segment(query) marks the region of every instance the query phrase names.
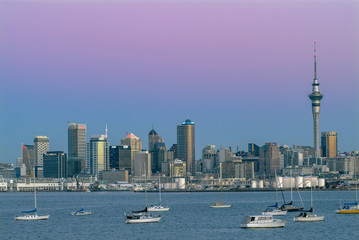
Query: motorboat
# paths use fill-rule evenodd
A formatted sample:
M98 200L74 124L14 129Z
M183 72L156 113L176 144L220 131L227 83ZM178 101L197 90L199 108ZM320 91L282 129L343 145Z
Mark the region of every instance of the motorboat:
M215 202L209 206L212 208L227 208L231 207L231 204L224 204L224 202L222 201L218 202Z
M262 215L267 215L278 216L282 216L287 214L287 211L286 210L282 210L278 208L267 208L263 213L262 211Z
M86 211L83 209L81 209L77 211L71 213L71 215L77 216L90 215L92 214L91 211Z
M250 216L246 216L242 222L241 224L241 228L275 228L284 227L287 221L286 220L278 219L274 219L272 215L254 215Z

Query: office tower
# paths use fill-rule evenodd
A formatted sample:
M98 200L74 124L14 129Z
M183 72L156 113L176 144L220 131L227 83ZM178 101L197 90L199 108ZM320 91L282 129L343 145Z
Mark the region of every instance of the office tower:
M24 165L25 163L26 169L26 173L29 174L30 174L31 170L35 167L35 156L34 145L22 145L22 160Z
M151 156L148 151L140 151L135 154L133 173L133 176L147 176L147 177L151 176Z
M34 140L34 144L35 158L36 166L43 166L43 154L47 153L49 150L49 141L48 137L44 136L35 136Z
M187 173L186 174L187 169L186 164L184 161L177 159L176 159L169 162L169 176L172 177L186 177Z
M109 151L110 156L109 159L109 169L119 169L119 163L120 153L119 155L120 150L120 146L110 146Z
M323 157L329 158L333 158L337 157L337 132L322 132L321 141L322 158Z
M275 170L278 174L280 171L281 161L279 147L276 143L265 143L265 145L261 148L260 149L260 164L259 169L261 174L267 176L275 176Z
M187 175L191 175L194 176L195 174L195 124L189 119L188 119L181 123L183 124L177 126L177 142L178 158L186 162L187 170Z
M93 177L94 176L98 175L100 171L108 170L109 166L109 143L107 137L107 133L106 135L102 135L94 136L90 138L89 147L89 160L90 168L89 166L90 173Z
M314 42L314 79L312 85L312 93L308 95L312 103L313 124L314 132L314 139L315 157L317 160L320 156L319 141L319 120L320 106L320 102L323 97L319 90L319 83L317 77L317 71L316 64L317 66L316 56L317 58L316 51L316 42Z
M135 152L132 152L131 150L131 146L125 145L124 146L120 145L119 148L119 169L122 170L127 170L131 171L131 162L132 158L134 159Z
M70 122L69 121L68 134L68 172L69 176L75 176L82 172L84 172L86 168L86 124L78 124Z
M130 147L127 149L130 150L130 159L131 163L130 168L131 166L131 171L133 171L134 167L135 154L140 151L142 150L142 141L136 136L132 133L128 134L127 135L127 136L121 140L121 146L126 146ZM120 162L124 161L127 163L128 163L128 159L122 159L120 155ZM121 163L120 164L121 166ZM127 170L127 167L126 168Z
M215 145L208 145L202 149L202 171L206 173L210 173L215 171L213 170L217 167L219 167L219 161L217 161L217 152L215 148Z
M148 138L148 150L149 152L153 151L154 147L156 143L164 143L164 142L163 138L159 135L157 133L153 128L149 133Z
M43 174L45 178L67 178L68 175L67 170L67 154L61 151L50 151L45 154L44 153L43 164Z

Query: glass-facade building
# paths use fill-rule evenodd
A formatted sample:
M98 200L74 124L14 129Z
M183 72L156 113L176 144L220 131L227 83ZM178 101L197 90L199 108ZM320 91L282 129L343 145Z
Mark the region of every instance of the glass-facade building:
M177 142L178 158L186 163L187 169L187 174L194 176L195 174L195 124L189 119L188 119L181 123L183 124L177 126Z

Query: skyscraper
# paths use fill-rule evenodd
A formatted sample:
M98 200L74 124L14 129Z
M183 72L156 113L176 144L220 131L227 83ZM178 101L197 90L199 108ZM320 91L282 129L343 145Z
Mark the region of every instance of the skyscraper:
M321 141L321 143L322 157L331 158L335 158L337 155L337 132L322 132Z
M84 172L86 168L86 124L78 124L70 122L67 123L69 123L68 132L68 162L69 168L68 170L69 176L75 176L82 172Z
M260 148L260 157L259 170L262 175L269 176L275 176L275 171L280 173L280 166L281 168L280 159L280 153L278 144L274 143L270 142L272 143L265 143L265 145L264 146Z
M25 163L26 169L26 173L29 174L30 174L31 170L35 167L35 156L34 145L22 145L22 161L24 165Z
M46 154L49 150L49 141L48 137L44 136L35 136L34 140L34 144L35 158L36 166L43 166L43 154Z
M189 119L188 119L181 123L183 124L177 126L177 142L178 158L186 162L187 170L187 174L189 174L193 176L195 175L195 123L193 122Z
M316 42L314 42L314 79L312 85L312 93L308 95L312 103L313 124L314 130L314 139L315 157L317 160L320 156L319 141L319 120L320 106L320 102L323 97L319 90L319 83L317 77L317 71L316 64L317 66L316 56L317 58L316 51Z
M127 136L121 140L121 146L128 146L130 147L131 159L131 173L134 169L134 166L135 154L140 151L142 150L142 141L136 136L132 133L128 134L127 135ZM121 153L120 155L120 162L124 160L125 159L121 159ZM120 164L121 166L121 163Z
M132 176L144 176L146 177L151 176L151 156L148 151L140 151L135 154L135 155L133 172Z
M148 150L149 152L153 151L154 147L156 143L164 143L164 141L162 137L158 134L157 133L153 128L149 133L148 138Z
M91 137L89 144L89 154L90 170L90 174L94 176L98 175L100 171L108 170L109 166L109 143L107 139L107 134L105 135L100 135Z

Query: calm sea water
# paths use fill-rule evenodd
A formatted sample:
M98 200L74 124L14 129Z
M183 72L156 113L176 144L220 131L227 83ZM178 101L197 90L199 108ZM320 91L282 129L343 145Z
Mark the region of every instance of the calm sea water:
M209 203L220 199L220 193L163 193L163 201L171 207L170 212L164 213L160 222L151 224L125 224L124 212L143 209L145 202L145 194L129 192L105 192L75 193L59 192L53 193L41 192L37 194L39 213L50 213L50 219L46 221L15 221L14 216L19 214L20 210L29 210L33 208L34 200L32 193L0 193L0 239L142 239L277 239L359 239L359 215L335 215L335 209L339 206L340 201L353 200L356 194L352 191L321 191L313 192L314 204L314 212L325 216L324 222L301 223L293 222L293 217L299 213L288 213L287 216L279 217L289 220L284 228L276 229L241 229L240 225L245 215L257 214L275 202L275 192L223 192L225 202L231 203L232 207L228 209L209 209ZM85 209L92 211L92 216L71 216L71 212L76 210L82 206L82 200ZM300 192L305 206L310 207L310 192ZM158 201L158 193L148 193L149 203L154 203ZM295 205L300 205L298 193L293 193L295 200ZM289 198L289 191L284 194Z

